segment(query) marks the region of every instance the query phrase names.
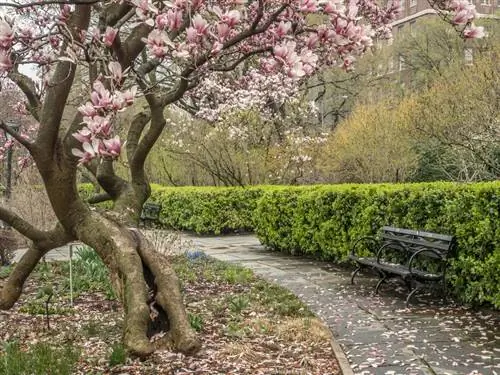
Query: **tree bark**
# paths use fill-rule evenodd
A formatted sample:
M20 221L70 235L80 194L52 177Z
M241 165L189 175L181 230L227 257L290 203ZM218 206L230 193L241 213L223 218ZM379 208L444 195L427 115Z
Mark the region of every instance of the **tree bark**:
M191 327L185 310L178 280L167 259L155 250L154 246L143 236L137 228L130 228L112 219L92 212L91 217L81 224L77 230L77 235L79 239L96 250L111 271L114 280L120 280L114 283L117 294L122 301L124 308L125 319L123 340L125 345L132 354L142 357L146 357L157 349L170 349L180 351L186 354L192 354L200 348L200 343Z

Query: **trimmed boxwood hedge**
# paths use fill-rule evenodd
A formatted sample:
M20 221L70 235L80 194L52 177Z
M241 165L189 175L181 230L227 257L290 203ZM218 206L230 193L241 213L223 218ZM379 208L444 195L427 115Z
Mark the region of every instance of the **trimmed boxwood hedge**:
M464 301L475 303L488 302L500 308L500 182L465 184L441 183L382 185L349 185L323 186L301 189L293 188L266 192L259 201L255 215L255 230L261 241L274 249L286 252L309 254L326 259L332 259L340 262L345 261L353 241L360 236L376 234L381 226L388 225L455 235L458 241L458 250L449 270L449 278L454 289L454 294Z
M257 201L264 192L264 187L247 188L235 187L220 188L212 187L185 187L181 188L167 187L162 187L158 185L152 185L152 193L150 201L161 205L160 222L165 227L191 231L202 234L218 234L239 231L253 231L254 226L253 215L257 205Z
M352 241L360 236L376 234L381 225L389 225L455 235L458 240L458 252L450 267L449 278L456 296L467 302L475 303L488 302L500 309L500 181L470 184L438 183L405 184L320 185L295 187L279 186L258 186L245 188L187 187L176 188L153 185L150 201L161 205L160 222L164 227L193 231L202 234L217 234L238 231L255 231L262 243L273 249L294 254L307 254L317 257L342 262L346 260Z

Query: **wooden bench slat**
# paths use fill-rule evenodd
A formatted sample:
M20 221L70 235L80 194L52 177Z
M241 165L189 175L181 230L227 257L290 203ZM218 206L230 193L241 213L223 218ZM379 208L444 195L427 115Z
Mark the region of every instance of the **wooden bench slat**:
M445 243L441 242L437 242L428 241L424 239L414 238L410 238L397 236L391 233L386 232L382 234L382 238L385 240L400 242L404 244L409 244L414 245L418 247L423 247L437 249L445 251L443 252L448 252L452 244L451 242ZM411 247L409 247L409 250L415 251L419 250Z
M413 230L388 226L383 226L381 229L382 232L386 231L388 232L392 232L404 234L413 235L424 237L426 237L438 240L449 241L451 242L455 236L434 233L430 232Z

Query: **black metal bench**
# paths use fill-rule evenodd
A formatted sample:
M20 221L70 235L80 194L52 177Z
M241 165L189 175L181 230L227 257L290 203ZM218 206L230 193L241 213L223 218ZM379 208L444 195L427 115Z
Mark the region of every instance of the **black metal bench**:
M144 224L149 223L154 223L158 221L160 216L161 207L159 204L153 203L149 203L149 202L144 204L142 210L140 218L142 223Z
M452 236L420 231L384 226L381 230L378 238L372 237L364 237L357 240L353 246L349 258L357 263L357 268L352 274L351 281L354 285L354 278L364 268L372 269L378 273L379 279L376 288L377 294L381 285L391 278L398 277L404 281L409 290L406 302L407 307L411 299L418 291L425 288L434 289L440 289L446 298L446 269L449 257L454 255L456 245L455 238Z

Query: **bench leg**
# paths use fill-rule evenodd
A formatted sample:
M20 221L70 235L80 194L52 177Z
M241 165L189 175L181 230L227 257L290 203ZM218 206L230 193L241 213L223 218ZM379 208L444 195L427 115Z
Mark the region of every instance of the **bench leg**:
M378 294L379 292L379 290L382 284L386 282L387 276L385 275L383 275L381 279L378 282L376 286L375 293Z
M357 274L358 274L361 269L361 268L359 265L353 272L351 278L351 284L354 285L354 279Z
M409 304L411 299L420 289L417 285L417 287L411 291L408 295L406 299L406 308L409 308Z

